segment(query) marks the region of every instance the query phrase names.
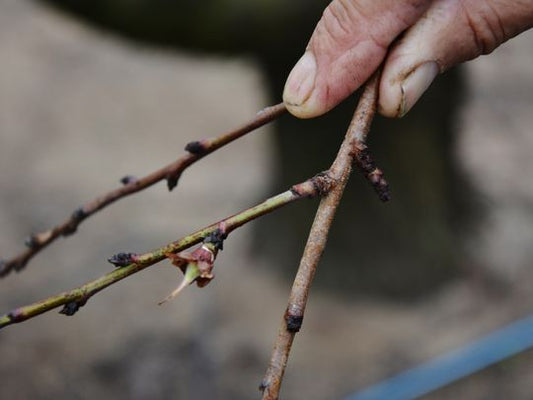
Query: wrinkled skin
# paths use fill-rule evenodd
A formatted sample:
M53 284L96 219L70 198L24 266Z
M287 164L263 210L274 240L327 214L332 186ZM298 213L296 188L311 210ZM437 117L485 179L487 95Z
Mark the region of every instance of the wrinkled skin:
M307 118L323 114L335 106L362 85L377 67L387 57L380 92L380 110L383 115L391 117L402 116L411 108L438 73L444 71L457 64L491 52L502 43L523 31L533 26L533 1L523 0L334 0L325 10L309 42L304 56L293 70L285 88L284 99L290 110L296 116ZM388 49L403 32L404 34L387 55Z

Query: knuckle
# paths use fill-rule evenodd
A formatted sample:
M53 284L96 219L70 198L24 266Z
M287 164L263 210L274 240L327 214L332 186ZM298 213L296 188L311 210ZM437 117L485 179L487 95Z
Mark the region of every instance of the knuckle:
M355 1L345 0L336 0L331 3L324 11L322 18L322 28L325 34L331 37L331 39L337 42L341 42L349 39L351 35L355 33L356 28L358 24L363 21L363 17L357 7Z
M464 8L466 19L474 41L479 54L489 54L503 42L505 41L506 33L500 17L497 11L490 5L490 1L477 3L482 7L471 9L470 7Z

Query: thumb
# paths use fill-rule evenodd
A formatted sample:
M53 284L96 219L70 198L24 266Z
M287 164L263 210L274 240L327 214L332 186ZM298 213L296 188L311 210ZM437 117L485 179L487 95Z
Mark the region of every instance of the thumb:
M454 65L491 52L502 43L521 32L533 26L533 0L436 0L426 13L392 49L387 59L381 79L379 105L381 114L391 117L401 117L407 113L430 85L438 73L443 71Z
M301 118L309 118L323 114L335 106L356 90L361 84L365 82L379 65L385 56L389 45L400 33L417 21L430 5L431 0L333 0L325 10L310 40L305 53L290 73L284 89L283 99L289 111L294 115Z

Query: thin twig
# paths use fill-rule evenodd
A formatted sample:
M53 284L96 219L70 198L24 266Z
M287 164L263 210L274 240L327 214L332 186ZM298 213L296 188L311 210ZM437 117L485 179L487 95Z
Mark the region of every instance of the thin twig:
M145 254L121 253L111 258L110 262L121 267L93 281L74 289L59 294L26 306L20 307L0 317L0 328L30 319L60 306L64 306L61 314L72 315L93 296L105 288L166 258L171 254L177 253L198 243L218 230L222 230L225 236L239 227L259 217L298 200L323 195L329 191L334 183L329 174L325 172L292 187L287 191L271 198L259 204L197 231L167 245Z
M49 230L32 235L25 240L27 249L9 260L0 260L0 277L4 277L13 271L21 271L34 256L61 236L68 236L74 233L82 221L114 202L127 196L143 190L162 180L167 180L168 189L172 190L176 185L183 171L198 160L250 132L278 118L286 112L285 104L281 103L266 108L257 113L250 121L238 128L214 138L191 142L184 148L188 153L172 163L142 178L137 179L128 175L121 179L123 186L98 197L79 208L60 224Z
M376 72L365 87L347 133L334 162L329 171L336 184L332 189L321 201L317 211L290 295L288 305L281 324L266 375L260 387L263 392L263 400L273 400L278 399L284 372L295 335L301 327L311 284L318 264L325 247L330 227L337 208L352 169L352 165L358 158L361 146L365 142L376 108L379 83L379 72Z

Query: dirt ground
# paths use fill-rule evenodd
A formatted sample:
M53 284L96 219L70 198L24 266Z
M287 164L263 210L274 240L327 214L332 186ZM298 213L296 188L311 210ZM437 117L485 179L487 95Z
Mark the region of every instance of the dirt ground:
M114 188L125 174L141 175L177 158L188 141L214 135L243 122L266 104L261 78L252 61L172 54L124 42L88 28L29 0L2 0L0 7L0 257L9 257L21 248L27 234L50 227L96 194ZM414 305L371 300L349 302L313 292L303 328L296 340L282 391L285 399L335 399L452 349L532 312L533 308L533 245L533 181L526 178L533 169L533 112L533 31L498 49L493 56L475 61L468 66L469 96L457 127L462 133L457 158L476 185L487 214L481 226L470 234L471 274ZM249 250L251 225L232 235L218 261L215 281L202 291L191 287L179 299L159 308L156 303L173 289L181 276L167 262L149 269L95 296L73 319L51 313L0 332L0 397L7 399L258 399L257 387L264 373L290 286L269 270L268 260L257 259ZM269 181L273 150L268 128L239 141L198 163L184 174L177 190L169 194L163 184L116 204L84 223L77 235L54 244L31 263L24 272L0 281L0 308L2 312L83 283L112 269L105 259L120 251L147 251L252 204ZM427 399L531 399L533 395L533 354L528 353L431 395Z

